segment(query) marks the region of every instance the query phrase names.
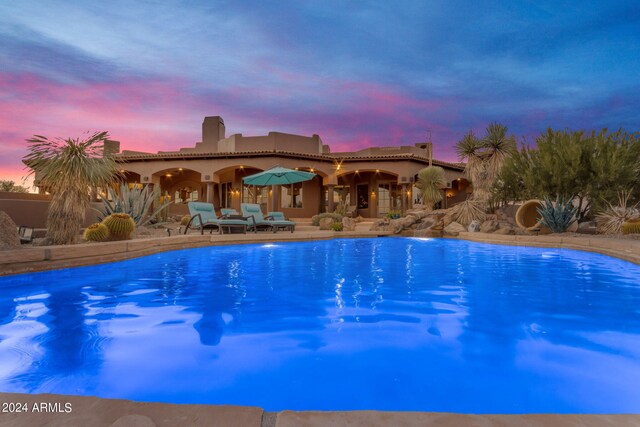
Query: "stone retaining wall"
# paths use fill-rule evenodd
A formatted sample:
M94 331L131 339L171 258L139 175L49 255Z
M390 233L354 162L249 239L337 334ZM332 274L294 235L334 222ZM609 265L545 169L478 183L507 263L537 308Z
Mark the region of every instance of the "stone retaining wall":
M475 232L460 232L458 238L471 241L483 243L525 246L559 248L572 249L598 253L622 259L640 265L640 240L623 239L596 237L578 237L560 234L556 235L552 234L548 235L531 236L519 235L503 235Z
M100 243L88 243L64 246L52 246L32 247L0 251L0 275L24 273L120 261L160 252L205 246L292 241L302 241L337 238L378 237L392 234L388 232L372 231L339 232L325 231L294 232L292 233L226 234L200 235L196 234ZM561 235L525 236L461 232L457 238L484 243L574 249L599 253L623 259L640 265L640 240L606 238L570 237Z
M16 249L0 251L0 275L17 274L113 262L139 257L160 252L206 246L237 244L262 243L280 241L303 241L333 238L376 237L387 234L383 232L356 232L308 231L310 232L241 234L200 234L181 235L169 237L143 238L133 240L58 246L23 247Z

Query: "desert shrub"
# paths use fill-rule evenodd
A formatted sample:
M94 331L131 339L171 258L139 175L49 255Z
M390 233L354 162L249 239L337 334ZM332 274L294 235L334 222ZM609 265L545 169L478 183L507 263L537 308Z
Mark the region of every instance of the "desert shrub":
M556 131L549 129L537 138L535 147L524 146L509 158L498 181L499 187L493 189L503 197L534 198L541 198L545 196L565 198L570 195L575 195L577 203L577 217L580 221L596 212L605 210L608 204L614 203L620 190L630 189L635 196L629 201L637 203L640 192L640 139L638 134L630 134L620 131L612 133L604 129L599 132L586 133L582 131Z
M340 221L339 223L334 223L332 226L332 230L335 231L343 231L343 225Z
M596 216L597 229L599 233L606 234L616 234L621 232L623 224L628 221L640 217L640 212L638 209L638 203L632 206L629 206L629 201L631 192L627 191L623 191L618 193L618 202L616 206L608 202L608 206L599 213Z

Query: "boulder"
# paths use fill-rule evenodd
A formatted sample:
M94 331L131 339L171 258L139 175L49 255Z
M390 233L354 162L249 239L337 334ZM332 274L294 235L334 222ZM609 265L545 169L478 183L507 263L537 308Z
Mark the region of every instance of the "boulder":
M417 210L415 209L411 210L409 210L406 215L415 217L419 220L424 218L430 215L431 213L432 212L424 209Z
M466 231L466 228L462 225L456 222L451 222L450 224L444 227L444 231L445 235L457 236L460 232L462 232Z
M18 247L20 247L20 238L17 230L17 226L8 214L7 215L4 211L0 211L0 249L8 249Z
M480 232L485 233L491 233L497 230L500 226L498 220L494 218L495 219L488 219L484 221L480 227Z
M424 224L420 227L423 228L429 228L436 224L438 221L436 217L432 216L427 216L429 217L426 217L421 220L421 224Z
M380 219L382 220L378 220L373 223L370 229L370 231L388 231L389 229L389 221L386 219Z
M345 217L343 217L342 221L343 227L343 231L355 231L356 225L356 220L351 218Z
M319 222L319 226L320 230L332 230L332 227L334 223L334 219L329 217L325 217L327 218L321 218Z
M478 220L473 220L469 225L467 229L470 232L479 232L481 227L481 222Z

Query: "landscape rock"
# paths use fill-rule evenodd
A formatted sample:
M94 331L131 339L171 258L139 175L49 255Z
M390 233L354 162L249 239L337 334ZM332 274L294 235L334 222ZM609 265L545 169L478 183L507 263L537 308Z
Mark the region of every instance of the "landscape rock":
M420 227L423 228L429 228L436 224L438 222L436 217L430 216L428 217L426 217L421 220L421 224L424 224Z
M319 222L319 229L322 230L331 230L334 223L334 219L329 217L325 217L327 218L321 218Z
M468 228L468 231L471 232L479 232L481 227L481 222L478 220L474 220L469 224Z
M18 247L20 246L20 240L19 235L17 231L17 226L8 214L7 215L4 211L0 211L0 249L8 249Z
M448 225L444 227L444 231L445 235L456 236L461 232L467 231L466 230L466 228L462 225L456 222L453 222Z
M495 218L494 214L494 218L485 220L480 227L480 232L485 233L491 233L497 230L500 226L499 221Z
M433 213L424 209L418 210L413 210L407 211L407 216L412 216L417 218L418 219L422 219L432 214L430 213Z
M505 235L515 235L516 233L515 228L513 227L501 227L494 231L494 234Z
M343 217L342 221L343 227L343 231L355 231L356 225L356 220L351 218L345 217Z
M370 229L370 231L388 231L389 229L389 220L385 219L380 219L382 220L378 220L373 223Z

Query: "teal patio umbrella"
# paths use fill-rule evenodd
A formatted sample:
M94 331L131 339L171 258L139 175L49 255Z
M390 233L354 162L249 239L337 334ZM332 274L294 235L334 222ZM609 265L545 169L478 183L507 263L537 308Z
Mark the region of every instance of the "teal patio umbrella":
M277 166L265 171L243 178L244 183L250 185L264 186L271 185L283 185L301 182L313 179L316 174L308 172L289 169L283 167Z
M316 174L304 171L294 170L278 166L243 178L243 182L248 185L261 186L286 185L310 180L314 178ZM275 195L275 191L274 191L272 201L274 210L276 210Z

